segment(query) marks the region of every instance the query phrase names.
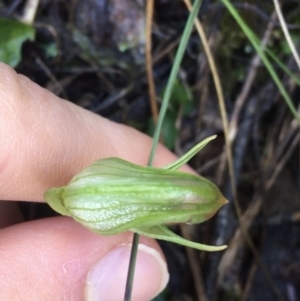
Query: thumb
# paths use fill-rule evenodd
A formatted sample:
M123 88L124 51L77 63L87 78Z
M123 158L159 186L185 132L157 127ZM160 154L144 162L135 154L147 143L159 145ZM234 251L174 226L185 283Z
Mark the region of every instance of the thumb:
M62 217L56 217L31 222L13 226L1 230L0 255L1 260L0 273L0 283L2 300L34 300L53 300L118 301L123 300L131 246L132 234L128 232L113 236L103 237L90 232L68 218ZM133 289L132 301L148 301L159 293L165 286L168 280L167 269L156 242L146 238L141 238L141 242L139 247Z

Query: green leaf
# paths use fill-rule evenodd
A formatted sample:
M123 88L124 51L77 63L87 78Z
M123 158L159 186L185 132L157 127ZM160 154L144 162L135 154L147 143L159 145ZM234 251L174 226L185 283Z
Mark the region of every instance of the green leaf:
M217 137L216 134L205 139L192 148L192 149L185 154L176 161L168 165L163 167L164 169L171 170L176 170L178 169L185 164L198 152L206 146L209 142Z
M162 126L162 130L163 140L165 145L168 149L172 149L174 148L177 135L177 130L175 125L176 121L176 114L170 110L169 109L166 113ZM155 129L155 127L152 119L150 119L147 130L147 134L151 136L153 136Z
M0 18L0 61L5 63L13 67L17 66L21 60L21 50L23 42L27 40L33 40L35 35L35 28L32 26L18 21Z
M194 248L200 250L213 252L215 251L219 251L223 250L228 247L226 245L222 246L211 246L194 242L192 242L181 237L177 235L168 229L166 226L162 225L157 225L159 226L153 226L148 228L140 229L131 229L132 231L137 233L148 237L167 241L179 244L188 247Z
M41 48L43 48L45 52L45 55L49 58L54 58L58 55L58 51L57 44L53 42L51 43L41 45Z
M286 89L282 83L276 71L269 60L265 53L265 49L261 47L261 42L250 28L241 17L236 9L233 5L230 0L221 0L236 21L239 25L257 52L276 85L290 110L294 117L297 121L300 127L300 116L297 111L297 109L294 104L291 98ZM280 64L280 65L282 69L282 64ZM284 68L285 72L287 70ZM270 55L270 53L266 52Z
M188 87L183 85L177 78L174 83L174 85L172 93L170 99L170 103L172 103L178 105L186 104L190 103L192 99L191 96L191 92ZM163 92L164 95L165 91L165 89Z
M191 157L194 153L215 137L209 137L204 142L200 143L168 169L140 166L118 158L106 158L98 160L77 174L66 186L45 191L45 199L52 208L63 215L70 216L78 222L93 231L102 235L110 235L120 233L129 230L141 230L148 235L156 234L155 238L169 240L180 244L187 245L186 241L179 237L174 237L173 233L164 228L158 228L160 232L153 227L164 224L185 223L193 224L205 221L213 216L227 201L217 187L211 182L202 177L171 169L178 167ZM203 245L193 243L189 246L204 249Z
M173 90L170 99L170 103L175 110L178 110L179 107L183 106L183 116L187 116L192 113L195 109L195 105L193 101L192 100L192 93L190 88L187 84L180 82L177 78L175 81ZM166 89L164 89L161 94L162 99L166 90ZM171 110L169 108L167 112Z

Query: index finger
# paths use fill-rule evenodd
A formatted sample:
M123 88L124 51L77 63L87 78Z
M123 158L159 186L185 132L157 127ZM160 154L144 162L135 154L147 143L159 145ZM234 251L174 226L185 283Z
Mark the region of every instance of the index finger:
M0 184L2 188L0 192L0 199L11 200L19 200L42 201L45 190L51 187L61 186L67 183L77 172L97 159L105 157L119 157L144 166L147 162L151 145L151 138L127 126L114 123L95 114L57 97L50 92L40 87L25 77L17 74L14 70L0 62L0 143L1 147L0 158ZM159 145L154 165L161 166L169 163L175 160L175 156L163 147Z

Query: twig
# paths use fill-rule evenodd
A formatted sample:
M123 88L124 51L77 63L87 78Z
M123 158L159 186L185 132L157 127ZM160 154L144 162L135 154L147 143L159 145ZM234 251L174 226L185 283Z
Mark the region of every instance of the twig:
M222 88L216 65L213 58L207 39L205 32L201 23L198 18L195 21L195 25L201 39L203 46L205 52L211 69L214 82L218 98L219 106L221 114L224 131L226 146L225 145L228 162L229 171L231 182L231 188L234 196L234 200L237 200L237 197L235 181L233 166L232 154L231 149L231 142L229 138L228 125L228 120ZM190 0L183 0L190 11L192 6Z
M156 124L158 119L158 110L156 98L156 95L154 79L152 65L153 67L152 48L152 24L153 16L154 0L149 0L145 2L147 3L146 7L146 64L147 76L149 92L150 103L154 124Z
M277 15L281 25L283 31L288 44L290 48L295 60L297 64L299 69L300 69L300 59L296 49L290 35L285 21L281 11L280 5L278 0L273 0Z
M37 64L41 67L46 74L52 82L57 90L56 92L55 90L55 94L60 94L66 99L68 98L66 94L64 89L60 83L56 78L51 71L47 66L40 58L37 54L36 60Z
M236 188L231 148L231 142L229 138L228 127L228 123L226 109L219 77L217 71L210 49L209 49L206 36L200 21L196 18L195 24L200 36L206 53L208 57L209 62L216 88L218 97L221 114L224 127L224 131L226 146L226 151L228 162L230 180L234 203L240 226L241 231L246 241L254 255L259 264L263 270L279 300L284 300L280 292L277 287L273 285L273 281L270 275L260 257L259 253L254 244L251 238L248 233L248 229L244 226L241 219L242 215L242 212L238 201ZM191 5L190 0L183 0L189 9L191 9Z
M195 250L194 250L190 248L186 248L187 255L189 263L192 273L194 281L194 285L196 292L198 301L207 301L207 298L204 286L202 272L198 263L198 262ZM180 229L182 233L183 237L187 238L188 240L192 240L189 232L186 225L184 224L180 224Z
M294 139L292 143L289 147L281 161L276 164L276 167L272 175L269 179L266 184L266 188L269 190L272 186L280 173L285 165L292 154L296 146L299 144L300 140L300 133L298 133L298 134Z
M157 63L166 55L177 46L180 41L181 38L180 37L178 38L174 41L169 44L156 55L155 56L153 59L153 64L155 64Z
M40 1L38 0L27 0L26 4L25 4L23 16L21 17L21 21L28 24L32 24L34 21L38 6Z
M258 69L260 65L261 61L259 54L256 54L252 59L250 63L250 68L242 88L240 93L237 98L235 102L235 106L229 126L229 138L233 144L237 133L237 127L240 113L249 94L255 79ZM273 22L269 22L268 26L261 43L262 48L265 48L269 41L272 35L273 31ZM271 21L276 18L276 13L272 13Z
M257 270L258 265L257 262L254 262L250 270L249 276L247 280L247 282L243 291L243 294L241 298L241 301L246 301L248 297L253 280Z

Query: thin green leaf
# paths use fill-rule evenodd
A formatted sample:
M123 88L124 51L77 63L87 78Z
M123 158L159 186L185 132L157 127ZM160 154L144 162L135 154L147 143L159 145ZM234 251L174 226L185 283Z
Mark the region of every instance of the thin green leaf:
M266 53L273 59L284 72L289 76L300 86L300 78L290 71L290 70L287 65L282 62L270 49L266 49Z
M266 67L278 88L286 103L294 117L297 121L300 126L300 117L297 112L297 110L294 105L288 93L282 84L278 76L268 58L264 52L264 49L262 49L260 44L252 30L250 28L240 16L234 6L230 2L229 0L222 0L223 3L239 25L261 58L265 66Z
M174 64L168 82L162 103L160 111L156 130L153 139L152 146L148 162L148 166L151 166L153 162L155 154L161 131L161 129L165 114L167 110L169 101L179 68L185 49L193 27L194 22L198 14L201 4L202 0L195 0L192 10L190 14L187 22L185 28L179 47L177 51ZM138 244L139 236L136 232L134 238L134 242L132 246L131 256L129 265L128 274L126 285L125 296L124 300L131 300L131 291L135 264Z
M203 244L192 242L183 238L182 237L177 235L168 229L166 226L162 225L157 225L159 226L154 226L149 228L143 229L133 229L131 230L141 235L147 236L151 238L163 240L179 244L188 247L194 248L200 250L213 252L215 251L219 251L223 250L228 247L226 245L220 246L211 246Z
M216 134L205 139L199 143L195 146L189 151L184 155L176 161L168 165L163 167L165 169L172 170L176 170L178 169L185 164L197 153L206 146L209 142L217 137Z
M179 45L171 72L163 99L162 104L160 111L156 130L154 136L148 165L151 166L153 162L158 142L160 135L163 122L168 106L169 102L173 89L177 76L182 59L190 36L194 25L194 22L198 14L201 4L202 0L195 0L194 4L190 14L183 33L182 38Z

